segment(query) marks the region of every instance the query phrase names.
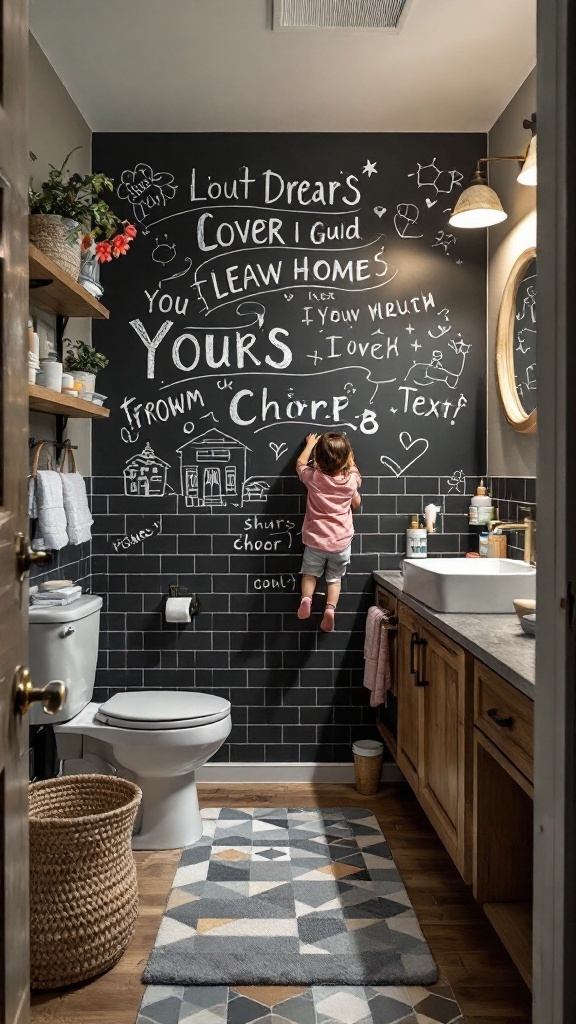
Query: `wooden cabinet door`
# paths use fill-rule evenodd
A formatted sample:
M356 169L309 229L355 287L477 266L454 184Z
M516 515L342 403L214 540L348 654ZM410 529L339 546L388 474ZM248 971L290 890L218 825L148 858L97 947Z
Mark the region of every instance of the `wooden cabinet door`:
M397 648L398 654L397 684L398 710L397 764L414 791L418 794L419 734L419 690L416 684L418 676L411 670L417 665L418 651L417 645L419 618L402 604L399 609L398 642Z
M463 877L465 881L469 881L471 868L472 786L472 678L466 652L451 640L422 623L419 631L421 639L420 662L421 682L425 684L420 687L420 736L418 769L420 802Z

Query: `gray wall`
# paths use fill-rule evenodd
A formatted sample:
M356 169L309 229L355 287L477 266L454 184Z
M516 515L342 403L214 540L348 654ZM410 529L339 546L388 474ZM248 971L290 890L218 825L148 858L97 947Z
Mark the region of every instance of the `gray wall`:
M34 38L30 35L29 85L30 97L29 132L29 149L37 158L30 161L30 175L36 183L40 183L48 173L50 164L60 165L69 151L78 146L83 147L70 159L71 170L86 173L91 169L91 130ZM78 469L85 475L91 475L91 425L89 420L72 420L68 422L67 434L73 443L78 445ZM30 435L36 438L53 438L55 425L54 417L32 412L30 420ZM72 318L69 322L66 331L67 336L89 342L91 338L91 324L89 320ZM39 317L50 329L54 329L54 317L41 310L31 306L32 314Z
M536 476L537 435L522 435L509 427L502 410L496 383L495 364L495 343L498 312L502 293L509 273L517 257L527 248L536 245L536 189L517 183L518 166L512 162L490 164L490 182L497 192L508 215L507 221L488 229L488 296L487 441L487 466L489 476L516 477L532 477ZM523 120L530 117L536 109L536 69L534 69L508 105L489 133L489 155L507 155L525 152L530 139L530 133L523 128Z

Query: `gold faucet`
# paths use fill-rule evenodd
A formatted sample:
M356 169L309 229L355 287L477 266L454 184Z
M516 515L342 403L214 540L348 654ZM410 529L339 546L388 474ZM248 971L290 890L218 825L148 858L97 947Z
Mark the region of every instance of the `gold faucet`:
M523 560L530 565L535 564L536 558L536 522L528 515L521 523L508 523L497 520L492 521L487 524L489 532L497 529L501 531L507 530L524 532L524 549Z

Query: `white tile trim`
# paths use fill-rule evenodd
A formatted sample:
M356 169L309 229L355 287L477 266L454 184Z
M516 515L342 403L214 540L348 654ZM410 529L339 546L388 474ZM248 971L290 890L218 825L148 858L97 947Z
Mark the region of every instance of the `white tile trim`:
M258 764L254 763L220 763L206 764L196 772L197 782L235 784L258 783L342 783L354 782L354 765L349 763L336 763L332 764L308 762L304 763L280 762ZM396 765L387 763L383 765L382 781L389 782L404 781L404 777Z

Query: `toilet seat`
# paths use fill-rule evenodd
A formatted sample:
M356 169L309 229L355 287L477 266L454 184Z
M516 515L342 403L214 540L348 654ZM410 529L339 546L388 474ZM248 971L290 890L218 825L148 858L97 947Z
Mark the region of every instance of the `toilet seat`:
M157 730L188 729L211 724L225 719L230 713L231 707L230 702L220 697L195 691L148 690L117 693L100 706L94 717L105 725L134 730Z

